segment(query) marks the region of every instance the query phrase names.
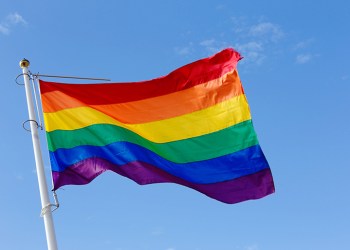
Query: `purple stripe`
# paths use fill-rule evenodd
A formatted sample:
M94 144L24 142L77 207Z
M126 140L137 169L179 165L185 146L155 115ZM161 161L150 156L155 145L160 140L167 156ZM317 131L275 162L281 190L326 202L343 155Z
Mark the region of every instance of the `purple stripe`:
M83 161L68 168L62 172L53 172L54 190L57 190L59 187L70 184L81 185L89 183L95 178L102 173L109 170L131 179L141 185L156 183L176 183L196 190L212 198L222 202L231 204L253 199L258 199L270 194L275 191L271 172L269 168L260 171L256 173L228 181L210 184L198 184L192 183L171 175L151 165L141 162L135 161L120 167L116 167L108 161L98 158L91 158ZM85 168L86 164L93 167Z

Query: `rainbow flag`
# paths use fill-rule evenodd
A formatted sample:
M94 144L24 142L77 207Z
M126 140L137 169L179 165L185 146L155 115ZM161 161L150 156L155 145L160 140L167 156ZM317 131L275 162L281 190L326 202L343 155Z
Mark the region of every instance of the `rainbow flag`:
M252 122L249 107L236 68L237 63L241 58L238 52L232 49L226 49L213 56L197 61L177 69L164 77L142 82L91 84L69 84L50 82L40 80L40 89L54 185L54 190L69 184L81 185L86 184L105 171L110 170L133 180L139 184L164 183L176 183L196 190L210 197L226 203L235 203L247 200L261 198L274 192L274 184L268 163L260 147Z

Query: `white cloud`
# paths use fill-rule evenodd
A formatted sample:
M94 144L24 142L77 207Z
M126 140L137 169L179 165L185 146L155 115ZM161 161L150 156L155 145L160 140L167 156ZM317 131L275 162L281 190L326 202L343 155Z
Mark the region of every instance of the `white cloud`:
M266 57L263 52L263 44L259 42L254 41L250 41L252 42L249 42L241 44L237 44L234 46L237 51L239 51L244 58L245 59L241 62L243 63L245 63L252 62L257 64L261 64L265 57Z
M310 54L301 54L297 55L296 59L296 63L300 64L304 64L308 62L312 59L312 55Z
M246 22L246 18L242 17L231 17L231 19L233 27L233 32L236 34L246 33L247 29L248 30Z
M18 175L17 173L16 178L18 181L23 181L24 179L23 175L19 174Z
M216 53L226 47L233 47L245 58L239 63L248 66L255 64L256 65L261 65L269 60L272 61L277 57L283 56L294 59L296 64L304 64L316 59L319 55L310 49L310 46L315 42L313 38L303 39L296 39L290 32L286 31L277 23L271 22L262 17L253 19L247 16L236 16L230 18L230 28L222 32L219 31L196 42L192 42L187 46L175 48L176 53L180 55L187 55L197 51L198 45L207 52L212 53Z
M10 29L3 24L0 24L0 33L5 34L3 35L8 35L10 31L8 30Z
M237 45L241 51L242 50L247 51L247 50L252 51L261 51L262 49L263 48L261 43L260 42L250 41L252 42L248 42L244 44L239 44Z
M207 39L209 40L205 40L201 42L200 41L200 45L207 47L209 46L213 46L214 42L215 44L215 39Z
M243 249L248 250L258 250L259 249L257 245L255 244L247 246Z
M187 55L191 53L191 48L189 47L180 47L182 48L177 47L176 46L175 51L177 54L182 56L183 55Z
M344 81L349 79L349 76L348 75L344 75L341 77L341 81L342 79Z
M313 41L313 39L306 39L308 40L298 42L295 46L294 49L299 50L299 49L303 49L309 46Z
M155 228L151 231L151 235L155 236L159 236L164 234L164 229L162 228Z
M263 38L261 37L267 38L274 42L275 42L281 38L282 38L284 34L279 26L270 22L262 22L260 23L259 23L250 27L249 32L250 35L256 37L258 37Z
M297 43L296 44L293 49L296 51L298 51L296 56L295 61L297 64L303 64L307 63L316 58L319 57L319 54L315 53L311 53L305 50L309 50L308 47L310 47L310 44L314 42L314 40L312 39L306 39L308 40L301 41Z
M21 24L26 25L27 23L21 15L16 12L14 13L12 13L7 16L7 19L9 23L16 24Z
M226 6L222 4L218 5L216 7L217 10L221 10L225 9Z
M315 50L312 45L316 42L314 38L302 38L298 37L292 32L284 30L282 26L269 20L265 17L254 18L247 16L230 16L229 27L225 27L225 30L218 30L213 33L211 32L205 37L198 40L194 40L197 38L191 38L196 42L192 42L185 46L175 48L175 52L179 55L184 56L190 55L199 50L204 51L211 54L216 53L226 47L233 47L239 52L244 59L239 64L248 67L255 65L272 64L277 57L282 57L286 60L291 60L298 64L305 64L317 60L320 55ZM227 22L223 25L218 25L218 29L227 25ZM196 34L194 33L186 33L186 36ZM216 5L217 9L221 9L221 5Z
M240 52L244 59L240 64L255 64L259 65L273 52L277 51L278 42L285 37L285 34L281 27L277 24L270 22L258 20L253 22L246 17L231 17L233 27L234 37L237 42L233 44L235 49Z
M206 50L207 51L212 54L212 53L216 53L222 50L227 47L232 46L226 42L222 41L218 41L218 40L211 38L213 39L207 39L200 42L199 41L199 45L203 46Z
M17 25L27 25L27 22L21 15L16 12L8 15L7 16L4 21L3 20L0 24L0 33L4 35L9 35L12 28Z

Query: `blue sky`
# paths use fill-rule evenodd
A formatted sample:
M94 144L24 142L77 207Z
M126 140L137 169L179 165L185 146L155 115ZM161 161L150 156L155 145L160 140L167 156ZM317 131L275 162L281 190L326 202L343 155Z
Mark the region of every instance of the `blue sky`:
M43 222L40 216L40 201L30 133L22 129L22 122L28 119L24 88L15 84L14 78L22 72L17 63L24 57L31 61L30 71L36 73L110 78L114 81L136 81L150 79L164 75L180 66L210 55L228 47L233 47L245 57L237 66L250 104L254 123L260 143L271 166L276 186L276 193L263 199L231 205L220 203L190 189L172 184L140 186L114 173L105 173L86 186L66 186L58 192L61 207L53 213L59 249L72 250L83 249L132 250L311 250L347 249L350 244L349 214L350 208L349 182L350 166L348 142L350 138L349 119L350 96L349 43L350 4L346 0L324 1L196 1L192 0L158 1L12 1L0 0L0 67L2 88L0 102L2 121L0 125L1 130L0 221L0 249L47 249ZM40 135L47 173L49 169L44 133Z

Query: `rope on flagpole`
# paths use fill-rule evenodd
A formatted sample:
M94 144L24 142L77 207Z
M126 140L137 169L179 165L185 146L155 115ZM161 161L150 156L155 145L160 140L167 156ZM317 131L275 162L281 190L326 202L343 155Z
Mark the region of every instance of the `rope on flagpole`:
M32 75L37 78L41 77L56 78L60 78L73 79L84 80L101 81L111 81L110 79L104 78L95 78L87 77L71 76L67 76L53 75L41 74L37 73Z
M39 123L39 126L42 131L43 129L43 124L42 126L41 116L40 114L38 100L37 95L37 91L38 91L36 86L35 84L34 77L31 77L32 85L34 96L35 103L37 115ZM28 72L32 75L30 71Z

